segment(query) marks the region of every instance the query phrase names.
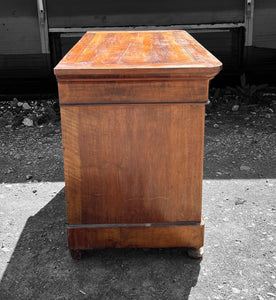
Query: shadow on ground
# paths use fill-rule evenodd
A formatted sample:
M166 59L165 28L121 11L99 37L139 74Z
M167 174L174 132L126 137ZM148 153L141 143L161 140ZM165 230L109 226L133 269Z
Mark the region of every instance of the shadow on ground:
M114 249L87 251L81 261L72 260L67 248L66 226L65 194L64 189L35 215L29 218L23 230L0 284L0 291L1 299L188 299L192 287L196 285L200 269L200 260L193 260L186 255L184 249Z

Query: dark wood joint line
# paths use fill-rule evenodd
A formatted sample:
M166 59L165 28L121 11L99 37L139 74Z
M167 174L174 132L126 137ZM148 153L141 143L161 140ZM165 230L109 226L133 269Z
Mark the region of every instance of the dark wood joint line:
M203 225L203 221L199 222L181 222L161 223L138 223L118 224L79 224L67 225L68 230L69 229L78 228L111 228L118 227L116 228L135 227L153 227L172 226L198 226Z
M189 105L193 104L197 105L200 104L207 105L211 102L208 100L204 101L199 101L183 102L185 101L179 102L136 102L121 102L103 103L61 103L58 105L63 106L97 106L116 105L159 105L178 104L184 104Z

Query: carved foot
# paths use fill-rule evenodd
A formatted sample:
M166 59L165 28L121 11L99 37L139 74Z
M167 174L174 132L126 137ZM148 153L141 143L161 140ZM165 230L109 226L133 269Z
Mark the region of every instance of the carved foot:
M70 253L72 258L78 260L80 260L82 256L82 254L81 250L77 249L70 249Z
M199 247L201 248L191 248L187 249L187 253L189 257L194 258L202 258L203 254L203 247Z

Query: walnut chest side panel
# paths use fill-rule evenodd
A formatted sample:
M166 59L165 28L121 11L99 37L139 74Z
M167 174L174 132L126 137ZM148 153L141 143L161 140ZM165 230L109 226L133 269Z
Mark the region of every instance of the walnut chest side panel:
M69 224L153 223L190 221L201 222L202 176L203 154L204 116L205 108L204 104L135 104L129 105L117 104L115 105L91 105L61 106L62 126L68 220Z

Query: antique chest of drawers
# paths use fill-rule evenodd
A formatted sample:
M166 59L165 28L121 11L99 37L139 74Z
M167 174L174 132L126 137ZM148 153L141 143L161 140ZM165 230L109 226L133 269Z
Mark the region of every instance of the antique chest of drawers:
M87 32L54 69L58 83L61 114L68 226L68 245L73 257L78 258L82 249L141 247L191 247L190 255L201 257L204 235L204 225L202 217L202 184L205 105L208 100L209 81L221 70L221 63L184 30L174 31L109 31Z

